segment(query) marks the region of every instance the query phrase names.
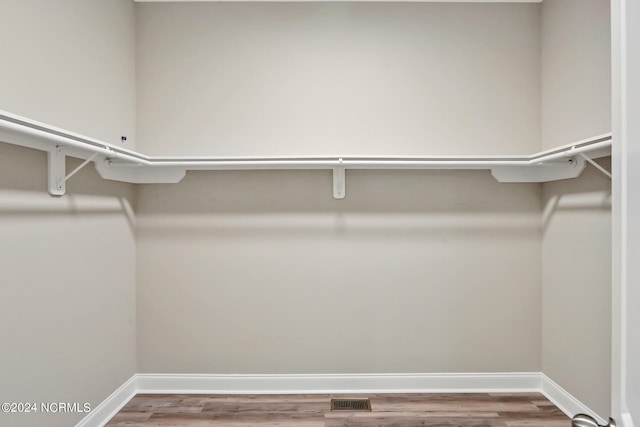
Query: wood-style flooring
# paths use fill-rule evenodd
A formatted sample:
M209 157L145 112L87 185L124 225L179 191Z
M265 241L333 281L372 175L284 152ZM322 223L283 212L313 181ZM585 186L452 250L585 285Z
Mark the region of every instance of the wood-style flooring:
M435 427L570 427L571 421L540 393L474 393L470 394L386 394L352 395L175 395L137 394L105 427L227 426L232 427L410 427L424 426ZM372 412L330 412L330 399L366 397L371 399Z

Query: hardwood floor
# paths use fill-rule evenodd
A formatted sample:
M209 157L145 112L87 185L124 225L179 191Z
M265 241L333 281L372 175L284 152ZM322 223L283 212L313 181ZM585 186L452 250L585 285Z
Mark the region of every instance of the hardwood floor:
M413 427L421 426L438 427L454 426L465 427L570 427L571 422L564 414L542 395L538 393L475 393L471 394L381 394L359 395L170 395L144 394L136 395L105 427L223 426L236 427L258 426L263 427ZM371 399L372 412L330 412L330 399L341 397L366 397Z

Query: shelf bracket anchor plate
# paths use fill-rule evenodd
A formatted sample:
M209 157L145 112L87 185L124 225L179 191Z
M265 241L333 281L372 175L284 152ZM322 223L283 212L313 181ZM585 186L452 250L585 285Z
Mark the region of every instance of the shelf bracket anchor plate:
M572 158L565 161L555 162L542 162L528 166L497 166L491 169L492 176L499 182L506 183L537 183L569 179L578 177L582 172L586 165L584 159L578 157Z
M56 146L54 150L47 152L48 166L48 191L51 196L61 196L65 194L66 190L66 182L65 178L66 168L66 156L63 152L63 148L60 146Z
M341 166L333 168L333 197L336 199L344 199L346 191L345 168ZM342 163L342 159L340 159L340 163Z
M175 183L180 182L186 175L186 169L178 167L142 167L136 164L128 165L119 165L115 166L111 164L111 160L107 158L103 161L96 162L95 167L98 173L103 179L138 184Z

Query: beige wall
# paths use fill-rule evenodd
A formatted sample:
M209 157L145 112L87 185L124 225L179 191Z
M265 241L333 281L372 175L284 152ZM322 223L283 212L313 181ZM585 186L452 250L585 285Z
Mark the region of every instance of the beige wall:
M608 415L610 222L607 181L590 168L582 178L543 185L497 184L487 172L348 171L346 200L332 200L330 172L191 172L181 184L131 186L100 181L89 167L69 183L69 195L57 200L46 196L45 155L0 144L0 236L1 282L7 297L0 300L4 337L1 400L99 402L135 372L242 373L296 373L542 371L603 416ZM609 131L608 1L547 0L542 4L137 4L126 1L6 1L0 6L6 21L0 28L1 38L12 41L3 54L10 67L0 67L0 108L114 143L127 134L129 147L153 154L253 155L394 154L521 154L547 148ZM81 415L40 416L11 417L11 425L45 424L55 427L77 422ZM131 205L136 204L138 224L135 231Z
M540 371L540 185L499 184L486 172L413 172L348 171L346 200L333 200L330 172L283 172L190 172L181 184L139 186L137 211L138 285L138 368L140 372L220 373L358 373Z
M191 172L181 184L139 186L137 212L138 368L140 372L233 373L295 373L539 371L540 365L540 185L500 185L486 172L347 172L347 199L332 200L330 172ZM154 154L249 155L531 153L540 149L539 5L378 4L138 4L137 9L138 59L138 148Z
M540 150L540 47L539 4L303 3L236 4L222 3L138 4L137 9L138 58L138 115L139 149L150 154L173 155L353 155L526 154Z
M0 300L0 332L2 336L0 372L0 402L87 402L94 408L136 372L135 340L135 238L132 208L135 187L101 180L90 165L71 179L64 198L51 198L47 193L46 153L0 143L0 283L3 294ZM135 10L132 0L3 0L0 4L2 51L0 71L0 109L117 144L122 134L128 136L127 148L135 143ZM0 414L0 425L66 427L76 424L86 414L80 413ZM68 169L79 162L70 158Z
M544 0L541 7L542 103L542 148L547 149L568 144L579 140L611 131L611 48L609 0Z
M542 369L544 373L589 407L607 420L610 413L611 290L611 180L590 166L579 179L543 184L543 199L545 204L542 267L543 292L542 315L543 323L542 354Z
M46 155L41 152L0 143L0 281L2 292L0 300L0 331L2 338L0 373L0 402L89 402L93 409L136 372L135 343L135 247L132 214L133 187L128 184L116 184L101 180L91 168L84 169L68 183L68 194L62 198L51 198L46 191ZM39 414L0 414L0 425L19 427L35 426L67 427L78 422L85 414ZM78 162L70 162L69 169Z
M542 371L606 420L610 413L611 293L611 210L610 201L611 181L590 166L582 176L575 180L543 184L544 214L542 270L543 274L543 306ZM542 5L542 120L543 149L611 131L610 34L609 0L545 0Z
M135 13L133 0L2 0L0 4L2 52L0 71L0 109L115 144L121 144L121 136L127 136L125 147L135 148Z

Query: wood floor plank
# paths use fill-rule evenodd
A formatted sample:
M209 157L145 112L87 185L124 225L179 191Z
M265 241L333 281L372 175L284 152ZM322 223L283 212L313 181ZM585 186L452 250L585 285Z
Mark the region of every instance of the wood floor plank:
M168 395L140 394L133 397L127 405L107 423L105 427L199 427L203 426L250 427L441 427L570 427L571 421L540 393L445 393L441 394L397 393L381 394L375 393L370 395L328 394L284 395ZM330 402L332 398L371 398L372 412L330 412Z

